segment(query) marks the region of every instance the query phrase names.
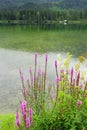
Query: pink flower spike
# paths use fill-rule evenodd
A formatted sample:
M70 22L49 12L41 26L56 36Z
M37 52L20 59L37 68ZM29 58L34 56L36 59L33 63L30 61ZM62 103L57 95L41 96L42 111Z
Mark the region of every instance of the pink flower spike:
M71 85L73 81L73 79L74 71L73 66L70 73L71 75Z
M72 66L71 73L71 77L73 77L74 71L73 67Z
M30 118L30 124L32 121L32 117L33 113L32 108L29 108L29 112Z
M20 109L22 112L22 102L20 102Z
M30 66L30 70L29 68L30 75L32 75L32 68Z
M78 73L78 77L80 80L80 70Z
M16 115L16 124L19 128L20 127L20 123L19 114L17 110Z
M31 118L33 114L32 108L29 108L29 113Z
M33 76L30 77L31 85L32 85L34 81L34 80Z
M30 80L32 86L34 80L32 72L32 68L30 67L29 73L30 71Z
M29 128L30 126L30 118L28 117L26 117L26 128Z
M74 88L75 83L75 79L73 79L71 84Z
M82 101L80 100L77 101L77 105L79 108L82 104Z
M25 117L26 115L27 102L24 100L20 105L20 109L22 113L22 116Z
M60 72L63 73L64 73L64 69L61 69Z
M79 85L80 77L80 70L77 75L76 85L78 86Z
M42 73L41 67L40 69L39 67L38 74L39 75L43 74Z
M20 67L19 71L20 75L22 73L21 69Z
M60 78L58 77L56 77L56 83L58 84L60 80Z
M22 90L22 92L24 96L25 97L26 97L26 93L27 93L25 86Z
M24 76L22 72L21 77L21 81L24 82Z
M24 82L24 76L21 70L22 69L19 69L20 77L22 82Z
M57 65L57 60L55 60L55 67L57 70L58 63Z
M48 58L48 54L46 53L45 60L47 64Z

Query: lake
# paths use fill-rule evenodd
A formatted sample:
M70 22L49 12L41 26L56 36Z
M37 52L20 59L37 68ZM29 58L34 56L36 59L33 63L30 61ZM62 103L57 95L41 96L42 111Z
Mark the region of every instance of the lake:
M39 55L38 60L39 66L44 67L44 62L45 52L48 52L49 56L48 67L48 77L47 75L48 82L50 82L54 83L55 81L55 75L54 62L56 58L57 60L57 56L59 53L63 56L62 57L63 60L66 56L66 52L68 52L68 51L72 53L73 57L71 61L71 67L75 64L77 60L77 56L78 56L86 52L87 52L87 32L86 28L82 28L80 27L76 28L72 28L72 26L69 28L68 26L63 28L62 25L60 28L56 27L54 29L53 25L52 27L47 26L42 27L30 26L0 26L0 75L0 113L6 113L14 111L18 108L19 104L19 103L22 98L21 88L22 88L18 69L21 67L27 80L29 76L29 68L30 66L35 67L33 66L34 62L34 52L38 51ZM87 69L84 63L81 67L82 72L83 71L87 71ZM18 51L21 50L23 51Z
M20 26L16 25L10 26L12 25L6 25L0 26L0 47L3 48L7 48L11 49L27 51L31 52L35 52L36 51L40 53L49 52L70 52L74 55L72 56L77 56L81 55L86 52L87 52L87 25L83 25L77 24L78 25L73 24L75 25L65 25L67 26L61 25L52 25L36 26L22 25Z

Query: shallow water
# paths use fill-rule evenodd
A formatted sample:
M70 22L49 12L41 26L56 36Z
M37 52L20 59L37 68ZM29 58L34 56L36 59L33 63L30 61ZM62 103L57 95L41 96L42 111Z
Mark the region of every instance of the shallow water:
M0 48L6 48L27 51L31 52L35 52L35 51L43 53L46 52L70 52L76 57L82 55L87 52L87 25L66 25L68 26L60 25L59 24L55 26L54 25L36 26L22 25L24 26L12 25L6 25L0 26Z
M32 53L19 51L15 51L6 49L0 49L0 113L7 113L13 111L11 112L15 112L19 105L20 100L22 99L21 88L22 88L19 73L19 68L21 68L24 74L26 79L28 79L29 75L29 69L30 67L34 68L34 54ZM55 81L55 71L54 62L57 57L58 53L47 53L49 54L48 67L48 72L47 76L48 82L50 82L54 83ZM39 54L38 59L38 65L43 68L44 68L45 54ZM76 58L72 58L71 62L71 66L73 66L76 62L77 59ZM84 63L81 67L81 70L87 70L87 68L85 68L85 64ZM61 53L63 60L66 56L66 53Z

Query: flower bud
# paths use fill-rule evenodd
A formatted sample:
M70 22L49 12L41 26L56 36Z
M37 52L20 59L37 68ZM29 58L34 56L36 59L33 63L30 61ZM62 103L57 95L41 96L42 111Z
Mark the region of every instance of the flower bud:
M20 127L20 123L19 114L17 110L16 115L16 124L19 128Z
M56 77L56 83L58 84L60 80L60 78L58 77Z
M29 128L30 126L30 118L28 117L26 117L26 128Z
M79 108L82 104L82 101L80 100L77 101L77 105Z

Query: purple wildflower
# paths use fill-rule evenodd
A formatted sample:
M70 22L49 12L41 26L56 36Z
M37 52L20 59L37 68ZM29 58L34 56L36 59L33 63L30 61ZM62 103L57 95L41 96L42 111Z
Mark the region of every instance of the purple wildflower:
M63 68L59 71L63 74L64 74L64 70Z
M60 77L56 77L56 83L58 84L60 80Z
M27 102L25 101L23 101L20 105L21 113L22 111L22 116L25 117L26 115Z
M71 73L71 85L73 81L73 78L74 70L72 66Z
M72 66L71 73L72 78L73 77L74 71L73 67Z
M72 79L72 82L71 84L74 88L75 83L75 79Z
M33 76L30 77L31 84L33 84L34 80Z
M30 126L30 118L28 117L26 117L26 128L29 128Z
M77 75L76 85L78 86L79 85L80 75L80 70Z
M77 105L79 108L82 104L82 101L80 100L77 101Z
M30 66L30 70L29 68L30 75L32 75L32 68Z
M32 72L32 69L31 66L29 71L30 73L30 81L32 85L34 80Z
M17 110L16 115L16 124L19 128L20 127L20 123L19 114Z
M55 60L55 67L57 70L58 63L57 65L57 60Z
M33 113L32 108L29 108L30 119L30 123L32 121L32 117Z

